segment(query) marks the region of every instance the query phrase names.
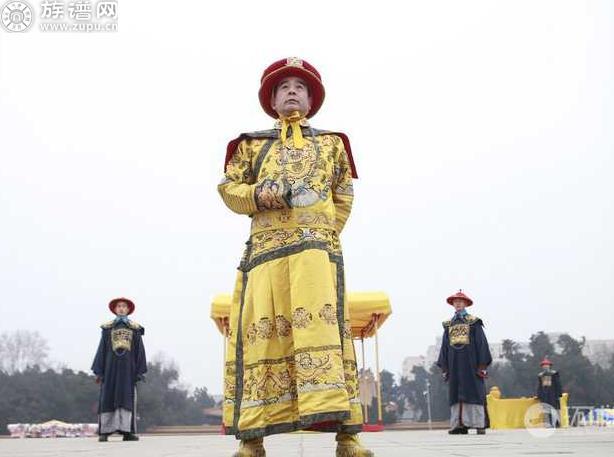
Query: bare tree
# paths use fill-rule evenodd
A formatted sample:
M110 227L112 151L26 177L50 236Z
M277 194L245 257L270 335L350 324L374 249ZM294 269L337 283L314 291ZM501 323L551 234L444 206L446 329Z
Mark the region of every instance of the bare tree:
M46 341L37 331L17 330L12 332L7 332L0 334L0 370L10 374L23 371L27 368L37 365L42 368L48 367L48 353L49 349Z

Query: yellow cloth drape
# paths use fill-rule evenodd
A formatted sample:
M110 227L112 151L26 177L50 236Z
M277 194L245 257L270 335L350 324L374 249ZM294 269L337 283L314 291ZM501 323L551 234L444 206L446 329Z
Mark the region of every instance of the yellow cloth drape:
M533 419L538 420L529 421L525 425L525 418L529 409L535 405L539 405L539 400L533 397L529 398L525 397L504 399L500 398L500 391L493 387L487 397L487 405L490 422L490 427L494 429L507 429L531 427L541 427L543 424L543 417L531 415ZM561 414L560 422L562 427L569 427L569 418L567 410L568 394L564 393L560 398Z

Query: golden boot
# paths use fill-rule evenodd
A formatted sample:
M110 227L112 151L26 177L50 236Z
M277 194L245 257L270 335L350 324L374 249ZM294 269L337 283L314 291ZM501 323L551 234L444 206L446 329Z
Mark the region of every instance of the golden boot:
M337 446L336 453L336 457L375 457L375 454L371 451L363 447L358 438L357 434L352 434L338 433L336 436Z
M238 451L233 454L233 457L266 457L266 453L263 444L263 438L255 438L257 439L245 440L241 440Z

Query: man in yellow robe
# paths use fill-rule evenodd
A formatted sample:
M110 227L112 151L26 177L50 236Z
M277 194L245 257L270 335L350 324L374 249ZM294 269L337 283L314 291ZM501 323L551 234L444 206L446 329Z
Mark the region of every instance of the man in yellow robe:
M312 128L307 119L316 114L324 100L324 89L319 72L305 60L290 58L275 62L263 72L259 97L263 110L276 120L274 129L243 134L228 144L224 179L218 188L223 201L233 212L251 216L251 232L239 267L230 318L230 330L225 375L224 426L241 441L236 457L264 456L263 436L305 429L336 432L337 457L370 457L374 454L363 447L356 438L363 421L358 391L357 367L346 300L343 260L339 236L349 216L353 198L352 178L357 176L347 135Z

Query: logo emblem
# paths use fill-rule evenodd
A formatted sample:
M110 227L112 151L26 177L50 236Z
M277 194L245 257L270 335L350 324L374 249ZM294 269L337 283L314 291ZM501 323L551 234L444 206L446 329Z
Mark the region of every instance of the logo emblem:
M0 22L5 29L10 32L23 32L29 29L33 22L33 12L31 7L27 2L21 1L10 1L5 3L0 12Z
M528 408L524 416L524 424L527 431L533 436L537 438L547 438L553 435L556 431L555 425L560 422L560 415L558 411L550 405L545 403L535 403Z

